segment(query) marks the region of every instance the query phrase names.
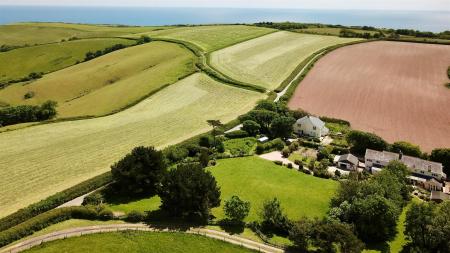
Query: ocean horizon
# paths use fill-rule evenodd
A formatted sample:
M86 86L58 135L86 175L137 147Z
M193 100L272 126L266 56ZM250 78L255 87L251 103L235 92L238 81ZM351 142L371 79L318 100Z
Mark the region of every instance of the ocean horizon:
M57 22L103 24L117 24L142 26L146 25L151 26L186 24L218 24L251 23L267 21L278 22L288 21L310 23L336 24L351 26L373 26L381 28L408 29L413 29L425 31L441 32L445 30L450 30L450 12L442 11L396 11L374 10L329 10L307 9L277 9L227 8L168 7L103 7L23 6L0 6L0 24L8 24L20 22Z

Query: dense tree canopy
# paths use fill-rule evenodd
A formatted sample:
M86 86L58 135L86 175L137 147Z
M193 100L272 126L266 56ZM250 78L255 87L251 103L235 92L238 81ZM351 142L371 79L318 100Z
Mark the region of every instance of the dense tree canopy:
M450 177L450 148L443 148L441 149L435 149L431 152L430 159L431 160L433 161L442 163L444 168L444 172L446 173L448 178Z
M366 149L372 149L382 151L382 150L386 150L389 144L380 137L372 133L369 133L356 130L353 130L349 132L347 136L347 140L351 147L351 152L359 155L363 155L365 153Z
M421 157L422 155L422 151L421 151L419 146L403 141L398 141L400 142L394 142L390 148L391 151L396 153L400 153L401 152L405 155L407 155L417 157Z
M26 105L22 105L10 107L5 107L7 108L0 109L0 127L10 125L21 123L48 120L54 118L57 114L56 107L58 102L52 101L46 101L40 106Z
M243 122L242 130L246 131L249 135L250 136L257 136L255 135L259 134L261 126L259 124L252 120L247 120Z
M191 217L199 217L203 219L209 219L210 209L220 205L220 189L215 179L210 172L207 171L197 164L180 164L176 168L169 171L162 181L162 185L159 194L162 202L161 209L173 216L186 218Z
M111 168L111 172L117 189L124 193L140 194L144 194L152 196L155 195L167 168L167 164L162 151L158 151L153 147L136 147L120 161L114 164Z
M295 119L291 117L281 116L275 117L272 122L270 128L271 136L274 138L289 138L291 135L293 131L293 124L295 123Z
M238 196L232 196L229 200L225 201L224 210L224 212L227 217L232 223L237 224L241 224L246 217L248 216L250 209L250 202L241 200Z

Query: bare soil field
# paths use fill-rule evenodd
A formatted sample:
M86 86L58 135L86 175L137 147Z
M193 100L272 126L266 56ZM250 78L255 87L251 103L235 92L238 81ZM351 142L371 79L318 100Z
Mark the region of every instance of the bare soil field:
M413 43L385 42L371 42L344 47L334 51L320 59L299 86L289 103L289 108L301 108L314 114L323 115L344 119L350 121L353 128L376 133L390 142L404 140L420 145L423 150L430 151L434 148L443 147L450 147L450 92L443 84L449 81L446 72L450 62L450 46Z

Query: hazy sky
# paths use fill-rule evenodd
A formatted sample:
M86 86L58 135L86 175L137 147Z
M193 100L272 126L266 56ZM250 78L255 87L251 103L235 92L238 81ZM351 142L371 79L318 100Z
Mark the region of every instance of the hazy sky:
M71 0L0 0L0 5L76 5L99 6L165 6L169 7L178 6L207 7L238 7L267 8L281 8L324 9L376 9L399 10L441 10L450 11L450 0L208 0L125 0L79 0L75 1Z

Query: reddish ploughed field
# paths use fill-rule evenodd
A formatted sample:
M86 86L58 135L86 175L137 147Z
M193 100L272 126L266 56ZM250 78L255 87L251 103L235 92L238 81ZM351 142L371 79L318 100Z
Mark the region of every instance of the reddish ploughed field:
M390 142L402 140L418 144L425 151L430 151L434 148L450 147L450 90L443 85L449 82L447 75L447 69L450 65L450 46L413 43L407 43L380 41L347 46L336 50L321 58L298 87L289 103L289 107L295 109L300 108L314 114L348 120L352 123L352 128L375 133Z

